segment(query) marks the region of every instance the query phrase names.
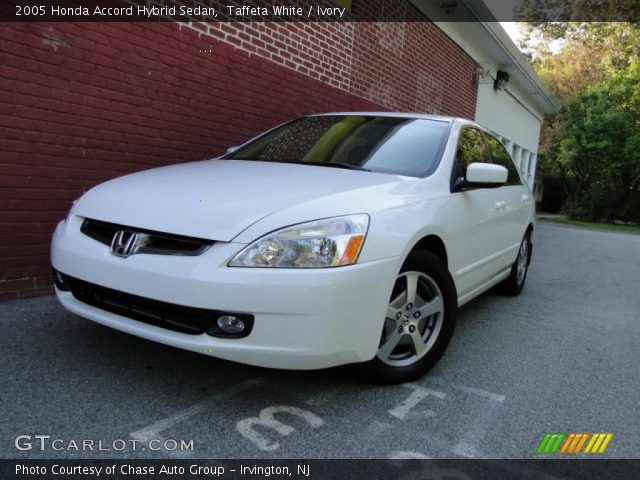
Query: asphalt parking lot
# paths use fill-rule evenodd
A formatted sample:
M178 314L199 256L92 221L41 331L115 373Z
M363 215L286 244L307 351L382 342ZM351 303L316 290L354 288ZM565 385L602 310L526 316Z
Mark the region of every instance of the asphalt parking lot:
M586 230L540 222L537 226L533 259L524 293L516 299L489 292L461 309L457 330L447 354L429 375L412 385L378 386L359 381L349 367L309 373L267 370L222 361L138 339L66 313L52 296L0 304L1 346L0 379L0 458L354 458L531 458L546 432L611 432L614 436L602 458L639 458L640 441L638 394L640 387L640 236ZM88 439L103 441L102 448L116 447L114 440L135 440L146 446L149 439L184 441L193 440L193 450L167 449L125 451L42 451L33 436L44 435L63 440L58 447ZM33 449L19 452L14 445L17 435L31 435Z

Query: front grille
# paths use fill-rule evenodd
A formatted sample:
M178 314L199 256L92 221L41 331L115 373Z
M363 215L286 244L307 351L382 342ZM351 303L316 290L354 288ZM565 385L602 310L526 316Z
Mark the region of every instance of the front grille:
M87 218L83 222L80 230L84 234L93 239L99 242L110 246L113 240L114 236L118 231L125 230L138 233L143 240L133 253L142 253L172 255L182 255L191 256L200 255L216 242L214 241L185 236L171 234L95 220Z
M245 337L251 332L254 319L253 315L228 312L191 307L151 299L104 287L72 277L68 275L61 274L65 284L77 300L94 307L116 314L152 325L187 334L198 335L204 333L217 337L236 338ZM233 315L241 319L246 327L242 334L230 335L219 329L216 322L217 318L226 315Z

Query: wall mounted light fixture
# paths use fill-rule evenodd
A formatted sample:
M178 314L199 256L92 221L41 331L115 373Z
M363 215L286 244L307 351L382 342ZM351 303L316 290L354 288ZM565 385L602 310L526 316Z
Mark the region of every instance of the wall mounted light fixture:
M509 75L506 71L498 70L496 74L496 78L494 82L494 90L499 91L499 90L503 90L506 86L509 80Z

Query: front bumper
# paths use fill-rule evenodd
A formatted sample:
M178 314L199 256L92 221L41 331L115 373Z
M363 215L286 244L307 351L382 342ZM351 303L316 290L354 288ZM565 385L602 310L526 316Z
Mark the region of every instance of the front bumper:
M253 329L248 337L235 339L215 338L206 334L192 335L173 331L144 323L91 306L76 299L71 293L56 289L57 296L66 309L83 317L125 332L172 346L246 364L285 369L314 369L370 360L376 353L390 293L401 264L399 256L345 267L325 269L285 269L229 268L226 263L245 245L236 243L217 243L203 254L195 257L141 254L123 258L112 255L108 247L79 232L81 219L72 215L66 221L59 224L53 236L51 255L53 267L62 273L109 288L160 301L193 307L251 314L255 317Z

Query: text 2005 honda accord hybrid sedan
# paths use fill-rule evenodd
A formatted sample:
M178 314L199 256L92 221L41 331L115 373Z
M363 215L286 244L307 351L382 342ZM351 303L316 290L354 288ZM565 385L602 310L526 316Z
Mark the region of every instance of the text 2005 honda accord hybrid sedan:
M303 117L278 127L216 159L169 166L136 173L101 184L80 197L54 233L51 253L58 299L71 312L116 329L173 346L247 364L288 369L315 369L350 363L363 363L364 370L384 381L407 381L424 373L440 359L453 333L457 308L499 282L507 293L518 294L524 285L531 252L534 215L532 195L502 144L485 129L467 120L418 114L338 113Z

